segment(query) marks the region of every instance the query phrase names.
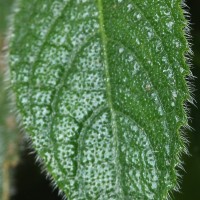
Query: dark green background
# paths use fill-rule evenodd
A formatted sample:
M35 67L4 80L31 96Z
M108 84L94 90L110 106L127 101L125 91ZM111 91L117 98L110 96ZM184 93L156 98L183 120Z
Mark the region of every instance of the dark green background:
M172 194L175 200L200 200L200 91L199 93L200 85L200 80L199 82L200 74L200 0L190 0L186 1L186 2L189 7L189 11L191 15L190 23L192 39L192 49L194 53L192 64L192 69L193 75L197 77L196 79L191 82L195 85L195 90L193 93L195 97L196 103L196 107L192 105L188 105L189 108L191 108L191 115L190 125L194 130L189 132L189 131L186 132L186 136L190 142L189 147L190 156L183 156L184 162L184 168L186 172L182 171L179 173L182 175L182 179L180 182L181 190ZM30 154L31 149L23 148L22 153L21 160L17 168L12 171L14 179L13 184L15 188L13 190L11 200L51 200L62 199L57 196L57 190L52 191L50 187L50 183L45 179L45 175L42 175L38 166L34 160L34 154ZM2 43L2 41L5 37L8 14L10 13L12 0L0 0L0 46Z

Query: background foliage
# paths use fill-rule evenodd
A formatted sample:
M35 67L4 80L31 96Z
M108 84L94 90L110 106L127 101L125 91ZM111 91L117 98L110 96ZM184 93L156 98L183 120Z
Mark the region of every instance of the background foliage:
M44 176L40 174L40 170L34 162L33 155L27 155L27 153L31 151L29 150L22 151L21 161L14 171L13 168L15 184L13 184L15 187L15 191L12 196L10 200L29 200L36 199L40 200L45 199L49 199L55 200L60 198L56 196L57 190L53 195L49 187L49 183L45 181ZM181 186L181 193L174 193L174 199L179 200L199 200L200 198L200 135L200 111L195 107L191 106L191 119L190 124L195 130L187 133L190 143L189 147L190 157L184 155L184 166L186 173L182 172L183 176ZM192 22L191 26L192 28L191 32L193 39L192 43L194 44L192 48L194 52L193 67L192 71L195 77L200 77L200 14L199 12L200 4L199 0L189 0L185 3L189 4ZM0 0L0 36L1 40L0 44L2 45L5 37L6 23L6 19L10 10L10 6L13 0ZM199 101L200 103L200 94L199 90L200 86L200 82L199 79L195 79L194 82L195 88L198 89L194 92L196 101L197 101L196 105L200 108ZM3 116L3 112L1 109L0 118L4 117ZM5 100L1 106L0 107L5 107ZM1 92L0 96L3 97L4 93Z
M18 156L19 150L19 142L21 139L17 129L16 122L14 115L10 112L11 108L9 96L7 90L5 90L6 84L4 75L6 70L3 59L4 54L5 50L2 50L0 57L0 200L8 200L11 192L12 183L11 185L12 179L12 173L13 169L17 166L19 158ZM11 1L0 1L0 8L6 8L0 10L0 47L6 47L5 37L6 23L5 17L6 17L8 12L9 12Z

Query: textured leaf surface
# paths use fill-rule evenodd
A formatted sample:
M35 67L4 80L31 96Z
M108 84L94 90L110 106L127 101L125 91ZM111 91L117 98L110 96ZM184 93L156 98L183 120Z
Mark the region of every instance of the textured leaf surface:
M34 146L58 185L71 200L80 200L97 199L101 200L156 199L166 199L168 191L176 186L176 173L175 168L178 163L178 155L183 149L183 144L179 131L180 126L188 123L183 107L183 103L189 96L185 78L189 71L184 58L184 54L188 49L183 30L185 23L179 0L170 1L134 0L86 0L32 1L20 0L14 22L14 33L11 40L10 61L11 76L13 89L16 95L17 105L27 132L31 137Z

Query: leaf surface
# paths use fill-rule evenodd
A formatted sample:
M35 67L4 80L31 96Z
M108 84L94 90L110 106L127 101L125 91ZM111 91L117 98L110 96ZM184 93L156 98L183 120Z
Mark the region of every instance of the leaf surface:
M189 97L185 76L189 73L189 69L185 62L184 53L189 49L183 31L186 24L180 4L180 0L169 1L135 0L74 0L44 1L36 0L31 2L24 0L20 0L15 16L10 51L10 66L12 86L16 96L17 106L27 133L31 136L34 146L40 157L60 188L70 200L90 200L166 199L169 191L176 186L176 172L175 168L179 162L178 156L184 147L179 130L181 126L187 124L187 120L183 106L183 102Z

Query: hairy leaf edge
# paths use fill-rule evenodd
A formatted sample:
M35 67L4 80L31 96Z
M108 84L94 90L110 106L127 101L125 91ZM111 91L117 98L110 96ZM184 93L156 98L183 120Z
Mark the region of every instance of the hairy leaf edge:
M173 191L180 192L181 186L182 176L181 172L185 173L184 166L182 159L183 155L186 154L190 156L188 149L189 142L186 133L192 130L192 128L189 124L190 117L190 105L195 106L195 101L193 92L196 90L193 84L195 78L191 71L192 65L191 61L193 56L192 47L191 26L191 15L189 12L189 8L184 0L179 0L179 12L182 13L183 19L185 23L183 27L182 26L178 27L182 30L182 32L187 44L187 48L182 52L182 58L185 64L189 67L189 71L183 76L186 82L188 90L188 96L182 99L182 105L184 109L186 119L185 123L181 124L176 131L178 135L181 142L182 148L175 154L177 162L174 166L174 168L176 175L176 183L173 189L169 190L166 195L166 200L173 199ZM62 197L63 200L66 200L67 198L62 190L62 187L58 185L54 180L54 175L49 173L50 169L48 169L44 162L39 156L34 148L31 138L26 132L22 123L22 118L20 114L16 105L15 99L15 95L12 90L10 70L9 69L9 53L10 43L12 36L14 32L14 21L15 15L19 10L20 0L14 2L10 16L8 18L8 29L6 39L6 43L9 46L5 46L3 50L4 56L3 63L7 67L4 76L4 81L6 86L6 90L11 101L10 105L11 111L16 117L17 123L23 136L24 140L28 141L30 147L29 152L35 154L35 160L41 169L41 172L46 175L46 178L50 180L53 190L58 189L58 195ZM101 11L99 11L99 15L101 15Z

